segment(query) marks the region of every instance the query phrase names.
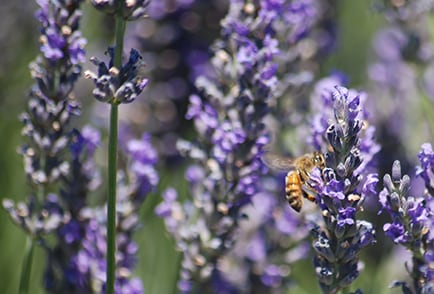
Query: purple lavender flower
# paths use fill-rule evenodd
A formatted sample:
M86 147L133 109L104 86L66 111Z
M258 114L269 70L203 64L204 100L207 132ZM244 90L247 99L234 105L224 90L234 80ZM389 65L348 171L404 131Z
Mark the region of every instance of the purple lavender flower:
M185 293L191 291L192 287L203 290L225 281L219 269L220 257L233 246L235 233L242 218L241 209L252 201L252 196L259 192L258 181L259 177L265 170L260 159L269 140L263 122L264 117L267 112L267 105L277 84L276 69L272 59L278 51L277 43L273 41L270 26L278 17L282 6L278 3L269 6L263 5L256 9L253 4L238 1L231 2L229 12L223 23L223 40L218 43L212 63L219 76L215 80L201 77L196 82L200 94L191 96L191 103L186 117L193 119L199 136L197 144L182 141L178 144L181 151L198 162L194 169L189 169L187 175L190 180L190 189L194 202L187 202L182 205L177 201L173 190L169 190L164 197L165 201L157 207L157 213L165 218L168 230L173 234L179 248L184 252L179 285ZM276 11L264 22L261 13L268 9Z
M28 142L18 149L24 158L25 171L34 191L25 204L21 202L15 206L10 200L5 200L3 204L14 220L36 241L46 250L48 262L44 276L44 288L51 293L65 292L71 284L68 278L68 259L76 250L81 239L83 226L77 218L79 212L86 203L86 196L89 189L97 186L97 174L89 157L93 155L98 139L91 139L91 132L83 130L83 135L71 127L72 117L80 114L78 103L73 99L72 90L74 85L81 73L81 64L84 60L84 51L83 47L86 42L81 36L79 29L79 22L81 15L79 8L82 1L53 1L39 0L40 9L36 13L36 17L41 23L41 55L29 66L35 83L30 93L27 112L19 116L24 125L22 134L28 137ZM48 233L55 234L54 240L46 238Z
M56 2L40 0L38 3L40 7L36 14L42 25L41 34L41 54L30 66L32 76L35 80L35 84L29 95L28 110L19 117L24 125L22 133L28 137L28 142L19 148L19 152L23 155L25 171L29 181L35 189L36 196L31 196L27 204L20 203L16 209L10 200L5 200L4 206L10 213L13 219L19 223L33 237L42 237L40 232L48 233L54 230L64 222L59 220L59 211L53 211L53 217L49 215L50 211L45 204L57 202L56 197L48 188L54 186L69 174L71 167L65 154L71 139L71 129L70 122L72 117L79 114L79 108L77 102L70 96L72 88L81 72L81 65L77 63L84 59L83 47L85 43L78 30L78 24L81 14L79 6L82 1L70 1L70 3ZM50 219L51 220L45 229L43 224ZM58 219L56 223L53 219ZM61 219L68 216L64 215ZM57 227L53 224L57 223Z
M299 224L286 205L283 213L278 203L271 205L270 209L275 217L251 226L261 231L253 235L243 231L258 217L253 211L248 214L244 209L257 199L263 199L261 189L258 185L259 177L265 170L259 159L263 152L263 146L269 142L268 136L261 136L265 134L262 120L267 110L266 105L271 97L276 97L281 94L278 88L294 82L293 87L298 88L302 74L294 73L288 74L281 86L278 80L278 63L284 68L291 68L293 62L298 65L297 60L308 59L296 44L301 39L310 41L308 32L319 23L318 19L304 18L290 19L285 17L287 11L302 11L309 15L319 15L322 6L313 1L261 1L260 6L242 1L232 1L227 15L223 22L222 41L216 43L214 49L215 55L212 61L217 78L199 77L196 82L200 92L190 97L190 106L187 112L187 118L192 119L199 135L198 144L182 141L178 143L180 151L199 163L188 170L186 175L194 201L180 204L174 190L170 190L163 196L164 202L158 206L156 212L165 219L168 230L174 236L180 250L185 251L178 287L184 292L208 289L216 284L241 291L252 289L278 289L290 280L288 264L300 257L305 246L295 246L303 237L296 237L291 227ZM283 245L279 240L280 229L287 236L288 242ZM244 226L244 219L238 220L244 214L248 217ZM238 239L232 241L236 229ZM281 47L288 51L281 52ZM236 199L237 194L243 198ZM256 142L250 140L256 137Z
M377 175L370 173L368 167L372 160L373 156L380 149L372 140L372 134L364 128L366 113L363 107L364 98L363 94L338 86L332 88L324 88L321 98L322 111L315 120L329 123L325 132L322 124L316 130L317 124L313 125L313 139L325 153L326 163L326 168L322 171L317 168L311 174L310 184L317 194L316 201L323 217L324 225L320 226L316 225L312 231L314 239L313 244L316 254L314 261L314 265L321 289L325 293L336 293L340 290L349 287L354 280L358 277L360 269L359 260L359 253L363 247L375 242L373 224L358 219L356 213L360 210L365 198L375 195L375 186L378 181ZM322 132L322 137L318 135Z
M110 57L109 65L107 65L95 57L91 58L92 63L98 66L98 74L87 70L85 73L85 77L94 81L96 87L93 91L93 95L100 101L113 104L130 103L134 101L137 96L141 93L148 83L148 80L142 76L144 64L142 58L137 50L131 48L129 59L127 63L123 65L121 69L118 69L113 66L114 50L113 48L109 48L107 52Z
M380 146L374 141L375 127L368 124L369 115L366 109L367 95L341 86L344 80L342 76L338 75L333 76L320 80L316 85L312 99L312 113L319 113L311 118L311 135L306 141L316 149L326 153L330 143L333 148L343 148L338 135L351 135L351 138L346 138L350 144L355 144L357 147L358 157L362 158L361 162L357 163L358 167L356 171L357 174L363 173L368 174L369 169L372 169L375 165L375 156L380 150ZM329 121L332 116L337 120L346 118L351 119L351 123L357 125L349 126L345 126L346 130L338 126L338 129L333 129ZM339 101L339 96L346 97L343 101ZM337 103L341 105L339 110L333 109L338 106Z
M408 293L430 293L434 290L433 265L433 240L432 226L434 218L434 212L432 209L432 194L427 194L422 197L414 197L409 195L411 181L409 175L401 175L401 166L399 161L395 161L392 167L392 173L385 175L383 180L384 188L379 195L379 201L382 208L381 212L387 212L391 219L392 223L386 223L383 227L384 233L396 244L403 246L412 253L412 268L408 269L413 281L412 285L413 291L407 283L399 281L393 283L391 286L396 287L398 286ZM424 178L426 186L430 187L431 183L427 173L432 173L432 168L429 162L429 158L433 155L431 146L428 144L423 144L419 157L422 165L419 169L419 173Z

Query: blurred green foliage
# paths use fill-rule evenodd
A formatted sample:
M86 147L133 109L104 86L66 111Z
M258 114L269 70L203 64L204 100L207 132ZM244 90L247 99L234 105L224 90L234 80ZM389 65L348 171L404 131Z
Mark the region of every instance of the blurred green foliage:
M27 64L38 54L38 24L33 18L32 10L36 7L30 0L25 2L31 9L5 11L1 13L15 13L23 21L11 34L19 34L20 38L8 47L8 60L2 60L0 72L0 138L3 148L0 154L0 198L7 197L22 201L30 191L26 184L22 160L16 152L17 147L23 141L20 133L21 125L17 118L26 105L26 95L32 84ZM183 176L183 166L178 168L160 169L161 180L158 191L147 199L142 210L143 227L137 232L136 237L140 250L139 263L137 273L143 280L147 293L176 293L177 271L181 257L174 247L174 243L165 231L163 222L154 215L154 207L160 202L162 190L170 185L181 191L188 191ZM381 25L382 17L370 8L371 1L342 1L337 1L340 36L337 52L327 60L323 69L324 74L333 69L341 70L350 76L351 86L360 87L366 79L366 69L373 33ZM0 210L0 284L2 293L16 293L18 284L25 241L25 234L10 221L4 210ZM377 264L375 259L371 259L367 256L366 270L362 272L356 284L365 289L365 293L384 293L386 285L392 278L387 276L387 268ZM287 293L318 293L319 291L314 275L314 270L309 259L296 264L292 270L299 286L292 288ZM104 20L94 12L86 12L84 19L84 34L92 48L105 45L110 41L106 31L102 31L99 23ZM32 275L32 294L43 293L41 283L45 261L42 249L37 248ZM91 9L90 5L86 4L85 9ZM90 105L82 105L85 109ZM0 17L0 22L6 21Z

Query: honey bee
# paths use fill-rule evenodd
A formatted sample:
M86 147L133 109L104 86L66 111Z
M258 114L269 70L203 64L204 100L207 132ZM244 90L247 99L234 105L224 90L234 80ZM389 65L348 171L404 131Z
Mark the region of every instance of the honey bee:
M311 171L316 167L323 169L325 168L325 157L319 152L315 152L306 154L294 159L287 158L278 156L278 155L267 153L264 157L264 163L272 169L289 170L285 178L285 188L286 198L289 204L294 210L298 212L301 210L303 203L303 196L314 203L315 196L309 193L309 187L307 183L309 179Z

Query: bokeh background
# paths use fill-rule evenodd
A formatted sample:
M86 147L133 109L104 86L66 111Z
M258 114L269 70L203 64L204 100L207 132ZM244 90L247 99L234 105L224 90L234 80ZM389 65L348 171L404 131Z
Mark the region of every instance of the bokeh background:
M186 163L177 157L173 148L176 136L190 138L195 135L189 122L183 119L187 104L186 98L192 90L192 80L206 68L208 47L219 34L219 20L224 16L228 1L198 1L193 10L172 6L159 19L138 21L129 27L130 38L126 41L127 46L140 46L151 74L152 85L143 95L148 102L121 110L121 117L128 117L131 128L138 133L145 130L150 131L155 137L163 159L159 166L160 178L159 189L148 198L141 210L143 227L135 234L140 248L139 264L136 273L143 279L146 293L176 293L176 283L180 257L174 248L173 242L165 231L163 221L155 216L154 208L161 200L160 192L169 185L177 188L181 195L187 191L183 173ZM37 7L33 1L2 1L0 12L0 124L0 140L2 147L0 154L0 199L7 197L22 201L29 192L24 173L22 159L16 152L16 147L22 143L21 128L18 116L25 108L28 91L32 85L28 65L38 53L38 24L33 15ZM349 76L351 87L361 89L367 86L367 66L372 56L372 42L374 34L385 22L384 17L372 8L373 1L336 1L337 20L339 29L337 50L327 58L322 69L322 77L336 68ZM0 209L0 293L17 293L26 235L10 221L4 210ZM398 293L400 290L387 290L387 284L403 270L402 262L397 265L392 262L397 259L379 245L365 252L365 269L357 281L366 293ZM97 55L101 56L107 45L111 43L112 29L110 21L94 10L89 4L85 2L82 29L84 37L88 39L88 56ZM90 94L90 82L81 80L77 96L83 105L83 114L77 124L91 123L104 129L106 125L105 116L106 110L95 104ZM319 293L310 259L296 263L293 272L299 286L290 293ZM43 251L37 248L32 275L32 294L44 293L40 284L45 262ZM104 155L102 151L98 158L104 170ZM193 58L195 69L187 68ZM391 167L392 158L383 165ZM416 153L407 156L416 161ZM87 62L83 69L92 68ZM423 143L422 139L414 145Z

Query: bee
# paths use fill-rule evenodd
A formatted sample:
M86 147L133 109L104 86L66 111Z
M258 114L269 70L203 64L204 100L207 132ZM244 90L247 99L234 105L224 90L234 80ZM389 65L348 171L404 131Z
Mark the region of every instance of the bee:
M309 179L311 171L316 167L320 168L321 170L325 168L325 159L323 154L319 152L315 152L306 154L294 159L287 158L278 156L278 155L267 153L264 157L264 163L272 169L289 170L285 178L285 188L286 198L289 204L294 210L298 212L301 210L303 203L303 197L313 202L315 201L315 196L309 193L309 187L307 183Z

